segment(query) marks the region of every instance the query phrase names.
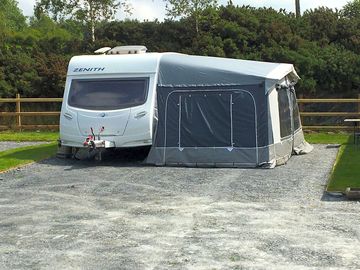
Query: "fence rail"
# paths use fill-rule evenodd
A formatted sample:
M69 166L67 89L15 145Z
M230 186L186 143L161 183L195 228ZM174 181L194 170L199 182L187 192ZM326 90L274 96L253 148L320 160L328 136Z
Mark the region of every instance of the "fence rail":
M305 99L301 97L297 100L299 105L300 113L301 118L308 117L345 117L360 118L360 93L358 98L346 99ZM0 112L0 117L15 117L16 121L14 124L9 126L5 125L0 125L0 130L13 129L21 130L34 129L58 129L60 125L23 125L22 123L23 117L39 116L43 117L50 116L60 116L60 111L34 112L25 112L21 111L21 103L58 103L62 102L62 98L21 98L20 94L16 94L16 98L0 98L0 103L16 103L15 112ZM313 103L335 103L339 104L344 103L353 103L358 104L357 112L305 112L304 109L303 104L310 104ZM311 130L349 130L353 128L349 126L323 125L313 125L309 126L303 126L304 129Z
M18 102L25 103L29 102L31 103L48 102L62 102L62 98L20 98L20 94L19 96L18 94L19 98L0 98L0 103L13 103Z
M299 97L301 98L297 99L298 103L360 103L360 93L358 99L354 98L350 99L306 99Z

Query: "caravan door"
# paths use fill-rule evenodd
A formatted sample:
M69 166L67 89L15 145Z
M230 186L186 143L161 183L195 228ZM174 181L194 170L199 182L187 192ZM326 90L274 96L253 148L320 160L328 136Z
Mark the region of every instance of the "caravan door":
M101 135L122 136L126 129L131 112L131 108L145 104L147 98L148 88L148 78L113 78L98 79L74 79L72 80L68 97L68 105L77 111L77 123L81 134L87 136L91 134L91 127L96 135L103 126L104 129Z

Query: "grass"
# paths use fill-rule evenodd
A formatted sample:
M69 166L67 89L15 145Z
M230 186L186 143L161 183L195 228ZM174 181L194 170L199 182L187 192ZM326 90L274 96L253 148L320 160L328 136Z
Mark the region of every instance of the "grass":
M311 133L309 134L305 134L305 137L308 142L314 144L346 144L348 141L350 136L348 135L350 134L338 133L333 134L321 133Z
M4 132L0 132L0 141L14 141L18 142L31 141L56 141L59 137L59 133L57 132L43 131L39 132L21 131L23 132L5 131Z
M31 146L13 149L1 152L0 153L0 172L1 172L30 163L39 161L48 158L56 154L57 148L57 143L53 142L53 143L37 145L38 146Z
M340 149L335 165L328 184L327 191L333 191L344 192L347 187L356 188L360 188L360 145L353 145L353 139L349 138L348 144L343 144Z
M341 146L336 161L335 165L331 174L327 188L327 191L334 192L344 192L347 187L360 188L360 146L353 143L353 137L347 134L335 134L315 133L313 134L306 134L306 138L309 143L337 144L341 144Z

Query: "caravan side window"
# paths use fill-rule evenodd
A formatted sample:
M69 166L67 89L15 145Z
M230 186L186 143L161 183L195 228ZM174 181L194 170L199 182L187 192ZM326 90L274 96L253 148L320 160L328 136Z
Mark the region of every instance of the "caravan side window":
M135 78L131 79L76 79L72 80L68 100L68 104L71 106L84 109L95 110L114 110L127 108L141 105L146 102L148 90L148 78Z

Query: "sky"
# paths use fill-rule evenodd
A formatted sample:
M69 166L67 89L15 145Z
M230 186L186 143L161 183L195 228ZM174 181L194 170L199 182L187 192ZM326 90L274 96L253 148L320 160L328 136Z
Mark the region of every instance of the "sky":
M141 21L146 20L152 20L157 19L161 21L166 17L165 6L164 2L161 0L130 0L133 8L133 14L130 16L126 15L121 12L118 12L117 19L125 19L123 18L137 19ZM284 8L288 11L294 12L295 8L295 0L255 0L251 1L247 0L233 0L233 5L250 5L256 7L271 7L277 10ZM330 8L342 8L350 0L301 0L301 10L312 9L321 6L326 6ZM19 6L23 11L24 15L29 16L33 16L33 7L36 0L18 0ZM225 5L227 2L227 0L219 0L219 4Z

